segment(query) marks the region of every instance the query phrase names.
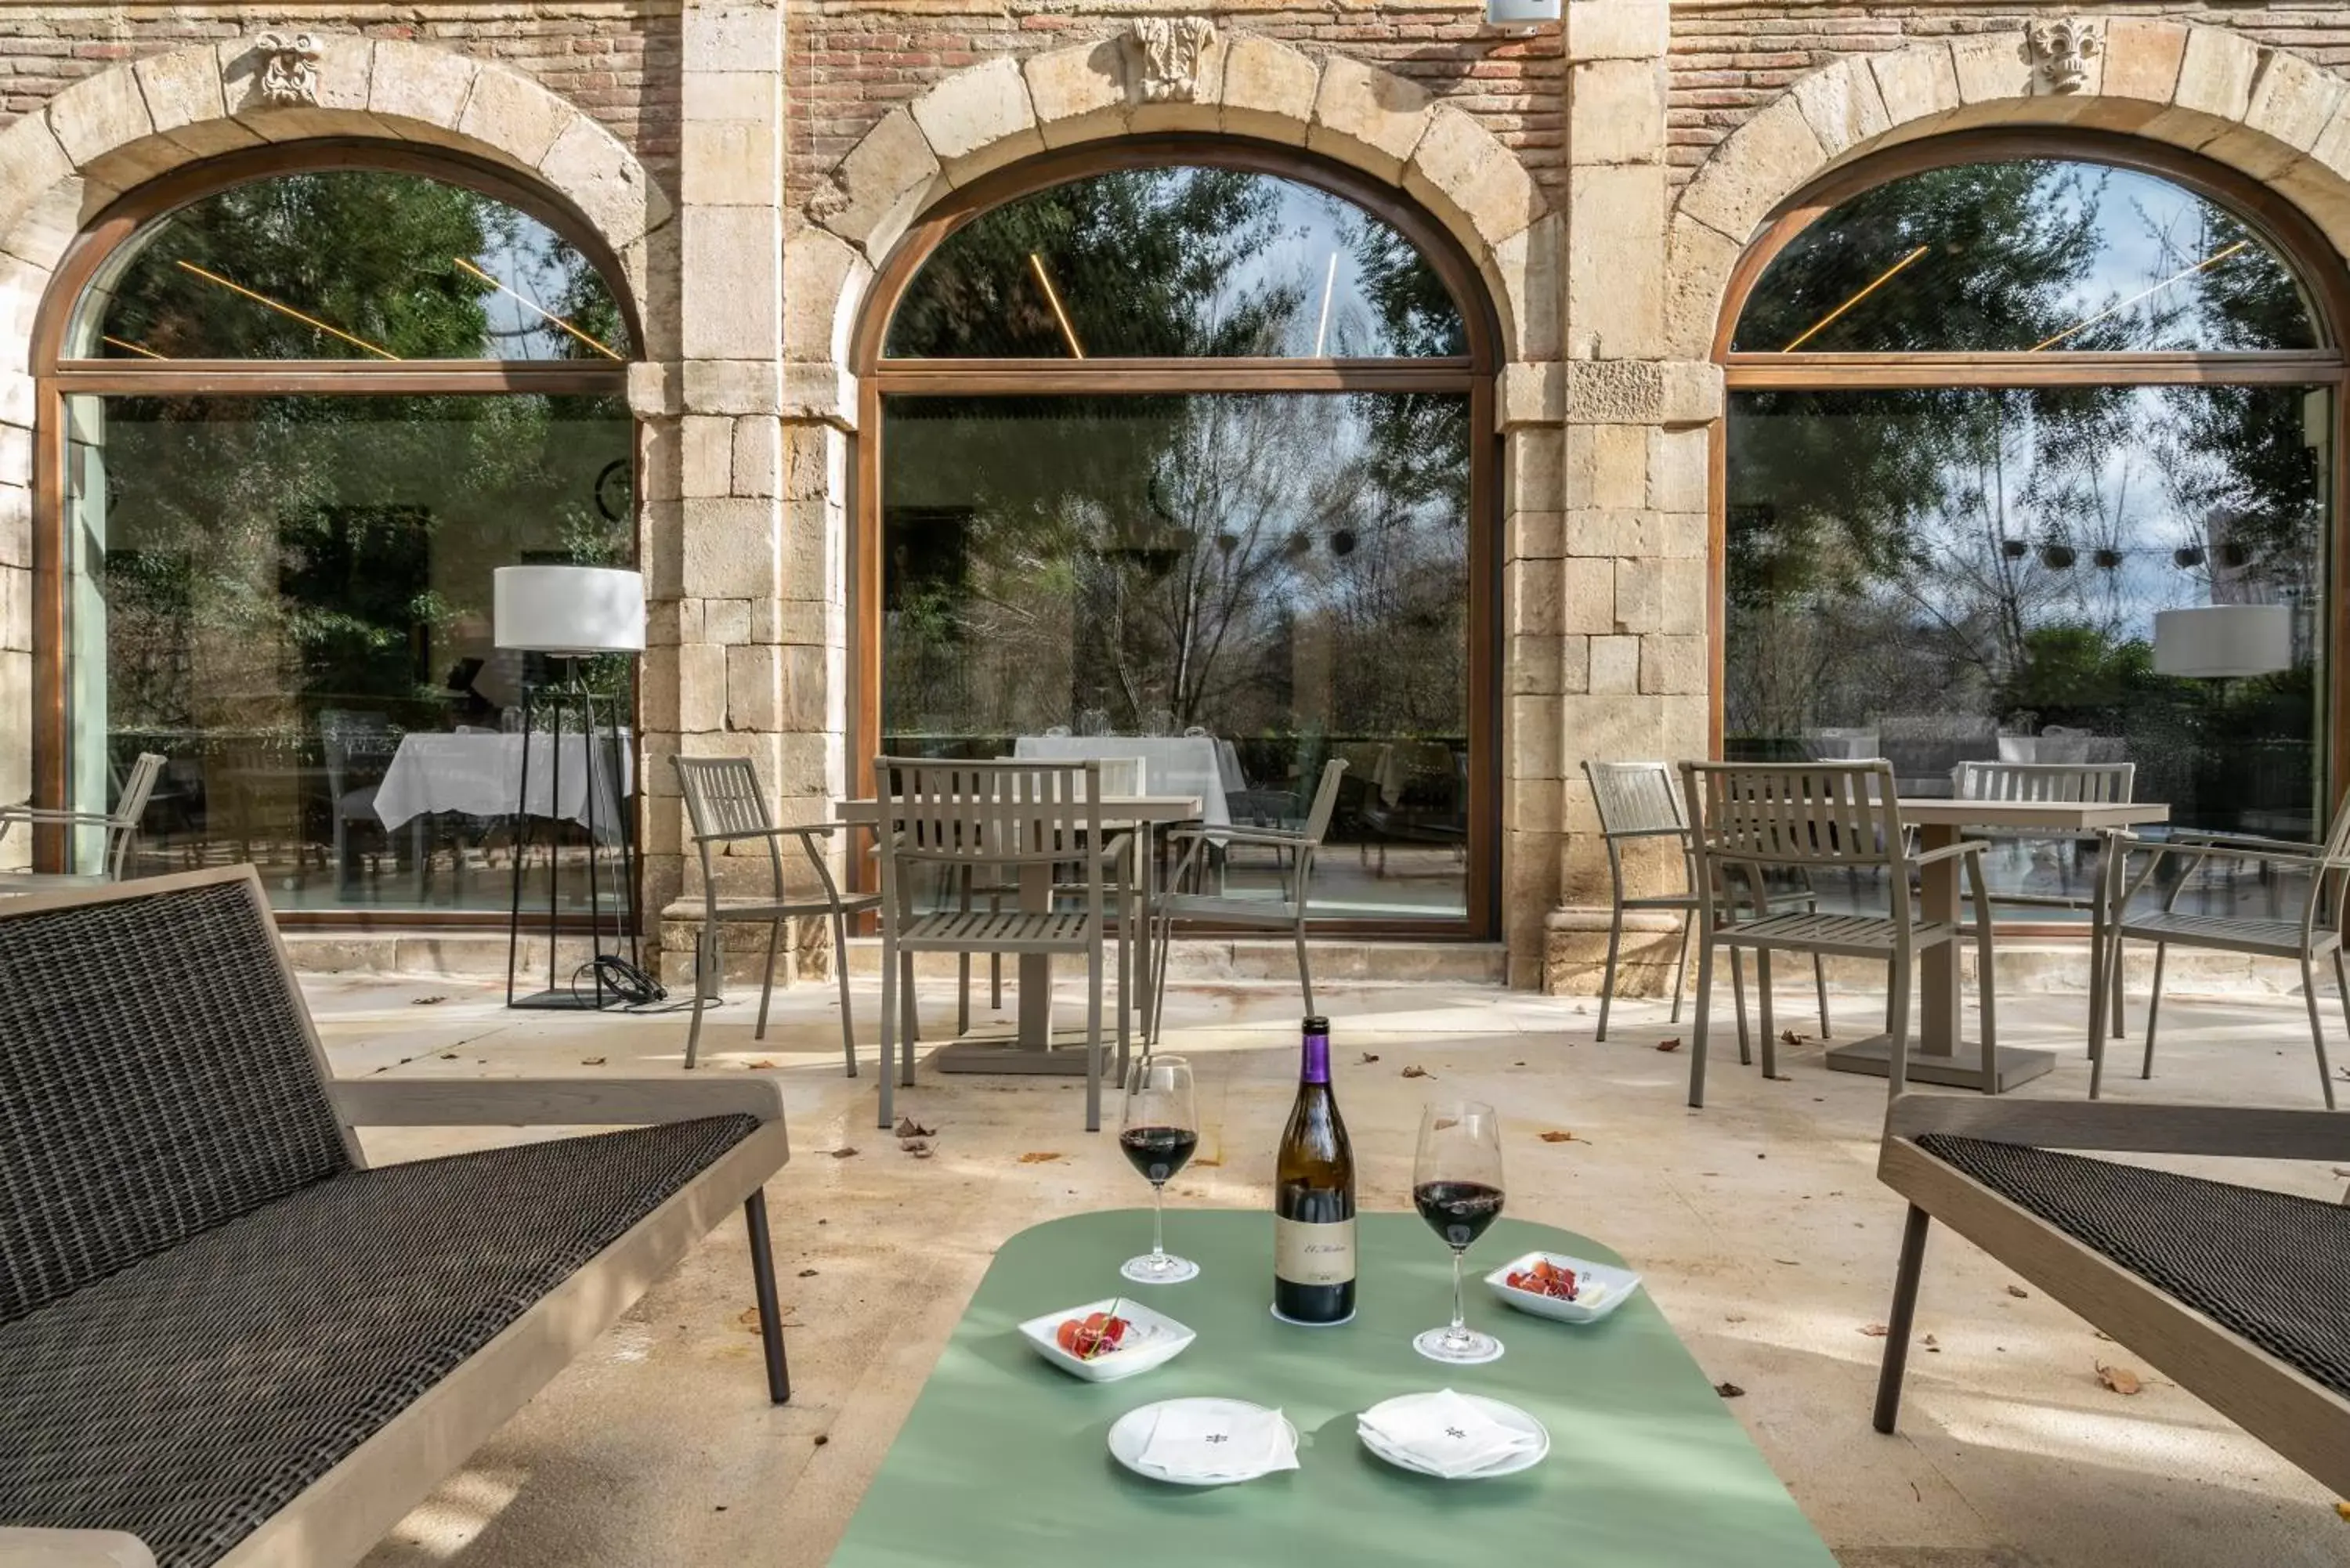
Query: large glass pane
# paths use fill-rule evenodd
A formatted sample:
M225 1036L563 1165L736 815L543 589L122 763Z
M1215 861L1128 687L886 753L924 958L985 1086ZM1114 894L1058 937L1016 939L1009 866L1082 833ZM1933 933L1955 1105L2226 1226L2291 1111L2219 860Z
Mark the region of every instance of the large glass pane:
M1887 757L1906 795L1949 794L1953 768L1968 760L2133 763L2137 798L2168 803L2173 825L2306 841L2321 831L2324 795L2330 395L2318 388L2199 387L1736 393L1730 418L1725 748L1732 758ZM2061 898L2088 890L2092 852L2071 843L2008 842L1991 858L1995 888ZM2180 908L2288 912L2297 894L2251 863L2216 857L2199 871ZM2251 611L2250 657L2215 661L2196 649L2204 621L2156 621L2158 611L2215 607Z
M1332 838L1316 867L1314 899L1326 910L1362 915L1463 916L1468 824L1469 419L1466 395L1379 394L1055 398L887 398L884 401L882 745L894 752L973 757L1010 756L1066 735L1106 757L1142 756L1147 790L1201 794L1211 820L1296 825L1326 760L1349 761ZM1233 848L1225 872L1230 888L1274 896L1279 877L1265 854Z
M2181 186L2148 174L2082 161L2023 160L1941 168L1880 185L1840 205L1805 229L1766 268L1741 317L1733 348L1747 352L2116 351L2306 349L2319 344L2314 317L2291 270L2260 234L2226 209Z
M625 564L632 550L629 415L619 399L515 396L72 398L68 500L76 544L69 592L75 805L102 808L136 754L161 752L170 763L144 822L141 871L253 860L279 909L505 909L511 892L514 722L525 685L548 677L536 658L495 650L490 617L492 571L517 563ZM588 671L593 683L626 696L629 670L619 662ZM546 850L534 848L525 893L545 906ZM562 823L563 854L577 859L586 844L579 821ZM567 898L585 882L567 873Z
M885 344L889 358L1284 357L1347 358L1456 356L1468 352L1460 309L1424 257L1400 234L1350 202L1304 182L1234 169L1175 167L1118 171L1070 182L992 209L953 233L924 265L895 310Z
M241 184L191 202L133 238L85 300L75 354L100 358L413 359L625 360L630 353L619 307L599 274L576 248L533 217L472 190L411 174L370 170L291 173Z

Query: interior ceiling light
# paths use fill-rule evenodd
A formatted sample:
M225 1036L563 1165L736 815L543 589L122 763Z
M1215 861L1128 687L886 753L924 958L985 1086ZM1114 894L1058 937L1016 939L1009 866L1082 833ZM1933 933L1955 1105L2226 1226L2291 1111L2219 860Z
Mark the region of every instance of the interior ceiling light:
M469 274L511 297L544 319L610 359L620 361L624 357L601 341L575 326L572 322L546 309L491 275L473 263L462 256L452 256L455 265Z
M130 353L151 359L162 360L169 357L135 343L109 335L101 335L101 339L104 343L122 349Z
M2098 314L2034 345L2028 352L2039 352L2126 309L2137 303L2187 278L2210 268L2248 248L2251 241L2241 240L2200 262L2161 281Z
M1030 253L1032 267L1057 322L1073 358L1082 359L1086 356L1039 254Z
M365 339L342 330L285 304L181 258L174 264L183 270L206 281L225 288L320 331L358 347L386 360L400 362L401 357Z
M1909 251L1889 267L1788 344L1783 351L1792 353L1925 254L1929 247L1921 244Z

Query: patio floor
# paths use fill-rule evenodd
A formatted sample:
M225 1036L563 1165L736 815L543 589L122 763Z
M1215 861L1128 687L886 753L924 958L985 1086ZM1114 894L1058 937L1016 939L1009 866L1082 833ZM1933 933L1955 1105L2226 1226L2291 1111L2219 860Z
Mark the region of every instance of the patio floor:
M2323 1490L2135 1358L1944 1231L1932 1243L1917 1330L1937 1347L1914 1355L1901 1437L1879 1438L1866 1421L1880 1342L1862 1332L1885 1315L1902 1207L1872 1176L1882 1082L1825 1071L1815 1041L1783 1053L1776 1084L1717 1050L1703 1113L1684 1108L1687 1051L1665 1054L1662 1005L1625 1004L1610 1042L1594 1044L1592 1003L1461 986L1333 987L1336 1062L1366 1207L1405 1208L1418 1108L1431 1092L1486 1097L1504 1108L1511 1212L1597 1236L1627 1254L1710 1376L1744 1387L1733 1408L1846 1568L2288 1568L2345 1562L2350 1529ZM1148 1201L1109 1135L1081 1132L1081 1081L924 1075L899 1106L937 1131L935 1158L918 1160L872 1127L874 987L858 990L866 1075L844 1080L829 986L782 992L767 1042L750 1040L754 999L713 1012L703 1040L711 1071L771 1071L786 1085L795 1158L770 1190L795 1397L786 1408L765 1403L740 1226L722 1229L369 1557L369 1568L525 1568L628 1563L795 1568L827 1559L997 1243L1042 1218ZM509 1014L470 981L307 979L338 1072L409 1076L670 1073L679 1068L684 1019ZM1171 998L1168 1048L1195 1059L1204 1132L1199 1159L1170 1190L1170 1245L1188 1205L1262 1206L1295 1069L1295 991L1272 984L1191 988ZM2109 1098L2318 1105L2303 1012L2296 997L2167 998L2158 1077L2109 1074ZM2002 998L2002 1040L2060 1049L2058 1069L2020 1092L2064 1098L2085 1093L2082 998ZM2255 1177L2331 1200L2343 1184L2322 1168L2280 1165ZM380 1157L452 1147L446 1133L376 1134ZM2134 1366L2147 1386L2128 1398L2100 1386L2099 1362ZM1881 1001L1841 997L1846 1033L1856 1034ZM951 1018L951 992L925 986L929 1015ZM1791 988L1781 1023L1814 1028Z

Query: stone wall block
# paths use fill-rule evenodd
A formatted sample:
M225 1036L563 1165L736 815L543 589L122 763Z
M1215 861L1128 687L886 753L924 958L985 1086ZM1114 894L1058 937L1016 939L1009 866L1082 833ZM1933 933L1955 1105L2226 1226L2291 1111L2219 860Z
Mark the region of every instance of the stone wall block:
M847 444L837 432L824 426L793 422L781 426L780 493L788 499L822 501L845 495Z
M808 207L809 215L874 259L882 255L945 180L938 158L910 110L899 107L883 117L844 158Z
M1711 504L1711 432L1702 427L1669 429L1657 431L1649 448L1650 462L1645 504L1662 514L1700 514Z
M269 106L259 95L258 82L265 62L253 36L225 40L218 46L226 109L248 130L266 140L282 141L317 136L364 134L396 140L399 134L368 111L376 46L375 39L349 33L319 34L320 57L317 65L317 108Z
M1239 33L1226 42L1218 103L1221 128L1226 135L1255 137L1295 145L1305 143L1322 76L1321 61L1285 45L1253 33Z
M1555 560L1563 556L1563 514L1555 510L1509 511L1505 516L1505 558L1506 562Z
M2107 20L2104 32L2101 96L2108 99L2126 98L2161 103L2169 103L2176 91L2187 40L2187 29L2175 23L2150 16L2114 16Z
M1567 419L1569 424L1607 423L1627 424L1651 422L1663 417L1665 392L1664 369L1659 363L1621 359L1575 360L1568 365Z
M1559 623L1564 634L1577 638L1617 633L1616 611L1617 559L1608 557L1566 557L1562 565L1562 590Z
M681 125L680 197L687 204L766 206L779 201L782 185L782 149L775 120L703 119L689 115Z
M1934 44L1872 55L1867 62L1891 127L1910 128L1946 116L1958 108L1960 100L1954 63L1947 45ZM1744 235L1732 234L1731 238L1743 239Z
M681 483L678 493L689 498L722 497L734 493L732 483L732 460L733 420L727 416L687 415L680 422Z
M2146 121L2142 134L2182 147L2201 150L2245 118L2264 51L2239 34L2215 27L2189 27L2171 108L2155 114Z
M29 569L32 564L31 496L28 486L12 483L0 483L0 566Z
M1568 150L1575 165L1662 162L1666 146L1667 69L1662 54L1647 58L1612 58L1571 64L1567 73Z
M2033 70L2022 28L2012 26L1952 43L1950 52L1961 105L1978 105L1992 100L2022 99L2033 94Z
M1659 563L1648 558L1619 558L1614 577L1613 630L1623 635L1666 630L1665 580Z
M1592 695L1615 695L1640 691L1641 651L1642 638L1627 635L1591 637L1588 647L1589 664L1588 691Z
M650 623L654 618L649 606L649 643L638 665L638 726L643 730L674 732L679 728L680 649L676 645L654 642Z
M1045 145L1056 148L1088 140L1121 134L1128 129L1128 93L1123 78L1123 45L1116 36L1029 57L1022 67Z
M1530 560L1514 563L1504 574L1503 595L1504 628L1509 633L1554 638L1561 633L1561 570L1556 562Z
M1711 638L1701 635L1660 632L1641 638L1638 690L1647 695L1703 694L1709 688Z
M1404 186L1460 234L1472 234L1488 247L1495 246L1530 227L1547 209L1540 191L1514 153L1465 112L1445 105L1429 111L1426 129L1404 171Z
M15 804L27 800L31 792L31 763L29 739L32 732L32 657L28 652L0 650L0 802Z
M683 554L682 502L655 499L643 502L639 509L639 563L646 576L648 598L652 601L675 600L683 595Z
M1875 77L1865 59L1852 58L1801 78L1790 91L1825 153L1832 159L1889 130L1892 123Z
M1648 514L1640 510L1584 508L1570 511L1566 515L1565 551L1568 557L1634 557L1648 555ZM1594 427L1610 429L1639 427Z
M795 645L781 648L781 709L777 721L778 728L789 732L839 731L846 727L846 662L841 651L822 646Z
M1561 510L1563 443L1558 431L1538 427L1513 432L1504 438L1503 504L1505 513L1555 511Z
M1673 634L1698 634L1707 632L1711 592L1710 564L1703 556L1653 557L1641 565L1651 584L1645 591L1653 597L1653 621L1638 629ZM1619 571L1619 618L1623 607L1621 576ZM1701 732L1696 745L1702 751L1703 736Z
M754 598L775 596L780 588L778 545L773 503L746 498L720 498L685 502L682 559L682 592L687 597Z
M23 255L37 247L26 245L16 234L19 221L36 202L50 196L74 175L74 167L44 115L34 114L24 116L0 134L0 241L11 254ZM68 238L78 224L68 227ZM35 254L26 259L49 259Z
M1503 690L1514 696L1556 696L1564 691L1561 676L1563 638L1557 635L1515 633L1507 638Z
M731 435L731 491L733 495L773 498L782 494L782 428L780 419L768 416L744 416L733 420Z
M1827 161L1796 99L1783 96L1754 117L1728 140L1681 198L1680 211L1742 244L1774 205L1811 179Z
M654 187L635 158L613 134L585 116L577 116L564 128L538 165L540 174L577 205L611 245L619 249L668 221L672 211L667 198Z
M1660 390L1658 418L1668 425L1701 424L1721 417L1725 405L1724 376L1721 366L1707 360L1675 360L1658 366Z
M1512 363L1505 365L1496 379L1496 428L1504 431L1525 426L1557 425L1565 419L1565 369L1557 363Z
M912 102L909 109L949 181L960 185L1008 163L1045 150L1036 117L1018 61L1003 55L945 77Z
M627 365L627 400L631 412L642 420L680 414L683 408L681 368L676 364L639 359Z
M1503 812L1503 827L1513 833L1555 835L1561 829L1564 781L1556 779L1513 780L1508 788Z
M713 645L691 642L676 649L678 730L682 735L723 729L728 710L728 649Z
M755 639L753 634L755 618L752 601L742 599L712 599L693 602L702 607L702 636L692 639L731 647L766 639Z
M781 5L758 3L698 4L686 5L680 29L683 66L687 71L775 73L783 67L784 17Z
M1668 171L1661 163L1575 167L1571 172L1565 352L1573 360L1654 358L1665 351Z
M1391 182L1399 181L1428 125L1430 99L1425 90L1403 78L1339 54L1326 58L1306 140L1309 147L1368 170Z
M789 727L784 722L784 649L773 645L744 645L723 649L725 662L725 727L734 731L770 732Z
M1496 303L1502 312L1505 348L1511 358L1522 361L1549 361L1560 358L1563 349L1561 310L1565 223L1555 212L1542 218L1491 250L1492 271L1497 275Z
M787 220L783 239L784 348L786 358L802 362L846 363L849 358L854 310L844 307L845 299L861 299L872 275L872 265L853 246L832 232Z
M680 366L682 407L700 412L740 414L779 413L784 407L783 372L773 358L762 359L688 359Z
M481 66L471 55L390 37L377 42L368 107L371 112L385 119L418 122L452 130L460 125Z
M148 56L133 63L132 69L155 130L168 133L187 126L222 121L228 114L215 48L196 47Z
M2298 55L2282 50L2268 50L2253 87L2244 124L2223 134L2205 149L2207 153L2244 170L2265 182L2272 182L2315 146L2342 107L2349 82Z
M1571 509L1635 509L1646 504L1652 426L1581 424L1569 427L1565 433L1565 504ZM1575 548L1571 530L1569 554L1620 553L1612 545L1606 549Z
M1620 59L1648 59L1664 57L1669 46L1669 5L1667 0L1569 0L1563 14L1565 57L1574 62Z
M1562 776L1561 723L1562 702L1555 699L1537 697L1513 697L1508 707L1510 776L1518 780L1555 779Z
M781 343L781 271L784 262L776 213L762 207L689 207L681 219L684 275L689 281L682 327L683 349L690 359L775 359Z
M111 69L96 72L58 93L50 102L47 115L53 133L74 164L87 164L154 133L155 126L132 70Z
M540 164L575 112L562 99L519 72L488 65L479 71L454 128L463 136L497 151L500 155L524 168L532 170Z

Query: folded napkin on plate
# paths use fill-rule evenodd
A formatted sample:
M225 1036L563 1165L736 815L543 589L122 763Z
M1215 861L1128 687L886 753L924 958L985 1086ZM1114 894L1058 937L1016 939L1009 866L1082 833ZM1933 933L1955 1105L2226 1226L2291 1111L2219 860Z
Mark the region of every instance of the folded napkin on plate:
M1141 1466L1171 1479L1201 1480L1243 1479L1299 1467L1290 1433L1280 1410L1205 1409L1197 1406L1179 1406L1161 1411L1138 1459Z
M1374 1436L1391 1449L1446 1479L1456 1479L1478 1472L1511 1456L1540 1447L1539 1437L1498 1423L1456 1392L1448 1388L1433 1394L1409 1397L1389 1401L1375 1414L1367 1411L1358 1416L1358 1428Z

